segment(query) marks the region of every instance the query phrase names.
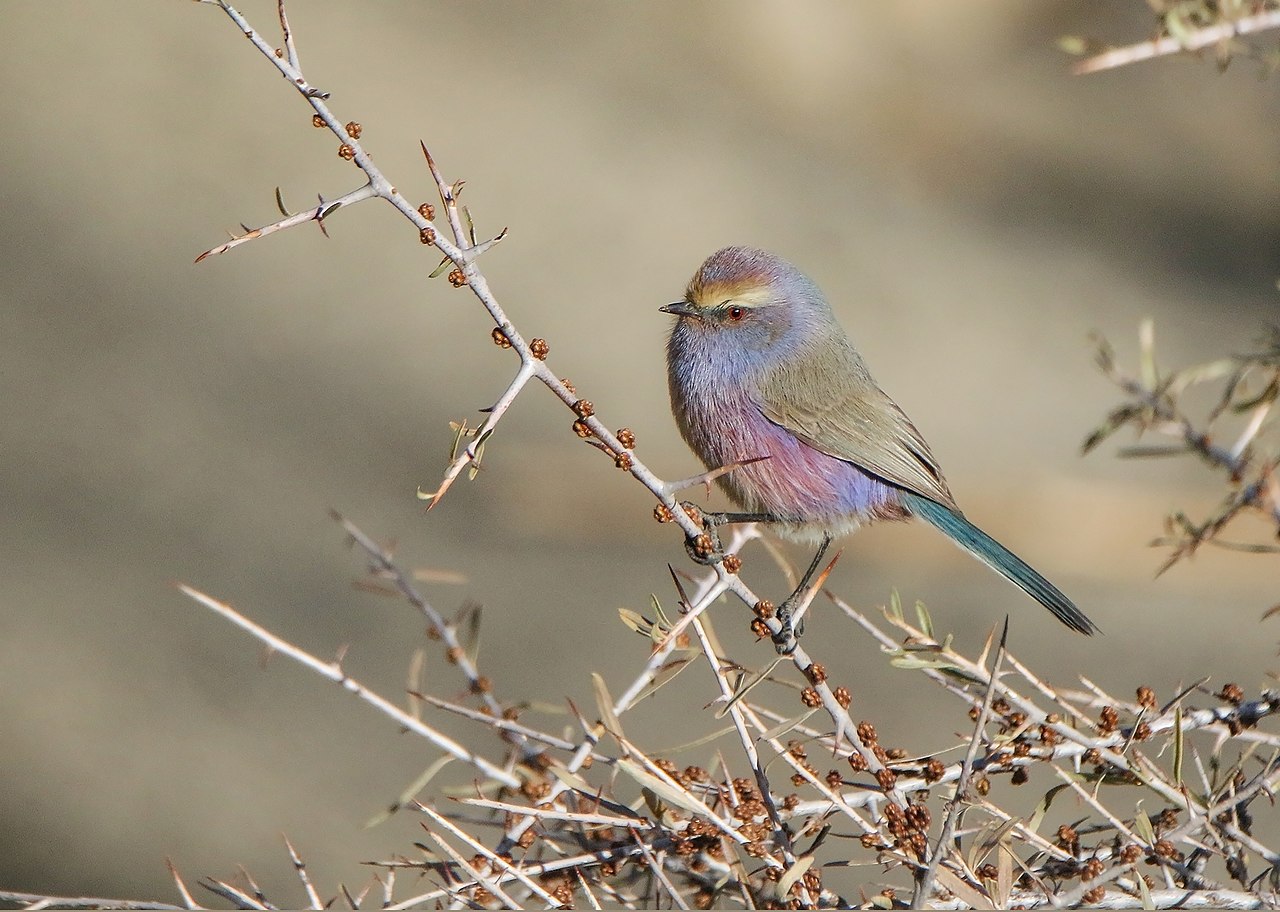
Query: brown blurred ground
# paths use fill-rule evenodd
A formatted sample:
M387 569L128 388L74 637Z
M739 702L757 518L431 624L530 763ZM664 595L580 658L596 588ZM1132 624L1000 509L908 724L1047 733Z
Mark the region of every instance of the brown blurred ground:
M325 514L333 506L397 547L404 564L460 570L468 585L423 587L444 608L475 598L487 608L482 658L503 696L590 702L588 672L602 668L620 688L642 660L643 644L616 622L616 608L670 593L664 563L685 561L676 536L646 519L652 500L571 435L566 411L536 388L521 399L490 445L486 472L424 517L413 489L435 485L448 447L448 423L490 403L512 371L473 298L425 278L435 264L402 220L370 203L330 221L330 241L311 228L274 237L197 267L191 259L237 225L273 219L275 186L295 208L354 187L358 178L298 99L217 10L181 3L94 4L32 0L0 4L2 98L0 429L0 887L171 898L163 857L193 876L249 865L267 886L290 880L278 833L292 835L324 887L364 879L355 861L404 850L419 833L407 815L368 832L360 826L436 756L333 689L279 658L262 669L255 644L174 593L175 578L203 587L322 655L349 643L347 670L395 696L422 627L403 605L351 589L363 566ZM1170 507L1209 508L1219 495L1192 463L1121 463L1105 453L1081 461L1077 444L1115 399L1092 365L1085 334L1100 328L1130 357L1138 320L1151 314L1166 365L1244 349L1276 312L1280 102L1246 63L1219 77L1209 64L1176 59L1075 80L1053 42L1066 32L1136 40L1150 30L1144 3L648 4L350 4L313 0L292 11L304 67L400 187L429 198L417 140L425 139L451 177L463 177L481 232L512 231L484 268L518 327L551 340L553 363L597 403L605 422L635 429L643 458L668 478L695 470L668 414L661 348L667 319L658 313L708 251L730 242L775 247L819 279L884 385L926 431L966 511L1069 590L1108 634L1094 643L1073 637L927 529L885 528L852 539L832 586L870 608L896 586L971 645L1012 611L1014 651L1055 682L1082 674L1126 694L1143 682L1164 695L1206 673L1256 689L1276 663L1273 631L1257 619L1276 599L1274 560L1213 552L1152 581L1160 556L1144 547ZM845 668L861 708L917 751L937 705L950 732L959 714L923 683L891 670L850 627L821 612L810 628L850 638ZM657 745L679 741L657 706L631 723ZM768 592L782 586L761 553L747 554L749 581ZM457 681L432 655L427 684L446 693ZM250 22L272 29L274 3L249 2ZM744 626L726 605L721 630ZM706 699L691 680L691 716Z

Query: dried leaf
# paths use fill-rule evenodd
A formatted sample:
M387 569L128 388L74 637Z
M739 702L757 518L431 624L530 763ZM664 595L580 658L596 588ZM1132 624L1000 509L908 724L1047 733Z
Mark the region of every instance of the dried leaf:
M625 758L619 758L614 767L637 782L641 787L667 803L694 814L705 817L708 813L708 808L683 789L672 785L652 774L633 761Z
M795 863L782 874L777 883L776 887L778 897L782 899L786 898L794 884L798 882L813 864L815 856L809 855L798 858Z
M614 704L608 690L606 683L600 674L593 672L591 676L594 693L601 719L607 731L621 742L624 736L620 722L614 710Z
M968 907L978 909L997 909L996 905L988 895L971 885L954 873L945 864L940 864L936 870L936 877L939 885L955 894Z

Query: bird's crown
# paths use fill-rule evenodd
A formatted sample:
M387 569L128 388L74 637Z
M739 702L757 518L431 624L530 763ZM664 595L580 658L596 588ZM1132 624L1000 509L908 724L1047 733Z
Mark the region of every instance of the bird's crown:
M697 309L717 308L729 301L738 306L749 308L776 302L778 296L778 285L795 269L778 257L761 249L739 246L725 247L711 255L701 266L691 280L686 291L686 301Z

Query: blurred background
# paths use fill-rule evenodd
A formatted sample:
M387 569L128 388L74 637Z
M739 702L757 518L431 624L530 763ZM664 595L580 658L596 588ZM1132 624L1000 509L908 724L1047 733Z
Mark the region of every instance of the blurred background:
M188 3L85 4L68 0L0 3L4 119L0 219L0 782L0 888L175 900L164 858L193 879L247 865L266 887L295 883L279 834L292 837L326 895L421 836L410 814L364 828L437 755L328 684L278 657L174 591L175 579L200 587L323 657L347 646L346 670L399 701L423 624L403 603L354 588L365 567L326 512L335 508L395 550L405 568L456 571L467 582L422 584L438 607L485 606L480 661L500 696L591 706L590 671L623 689L644 661L646 643L618 623L617 608L674 601L665 563L689 567L677 534L651 522L652 497L570 433L571 415L541 387L523 394L489 445L483 473L425 515L413 492L436 487L451 444L449 420L476 420L509 381L516 359L489 342L490 322L472 296L426 277L438 261L402 219L373 202L306 226L192 265L230 230L275 219L274 187L295 210L355 188L361 177L299 99L217 9ZM772 247L821 283L880 381L928 436L965 511L1071 593L1107 634L1087 642L924 526L876 527L849 540L831 588L872 612L896 589L971 649L1009 612L1012 649L1047 679L1069 685L1082 674L1126 697L1146 683L1164 699L1205 674L1255 690L1276 666L1276 632L1258 619L1276 600L1276 559L1208 550L1155 580L1163 554L1147 547L1171 508L1207 513L1222 492L1193 461L1118 461L1113 444L1083 460L1078 445L1119 397L1094 366L1088 332L1102 331L1132 366L1139 320L1151 315L1164 367L1247 350L1277 312L1280 100L1245 59L1219 76L1211 62L1175 58L1078 79L1054 44L1065 33L1138 41L1154 28L1145 3L656 3L590 8L570 3L306 2L291 9L304 71L411 199L434 196L417 142L425 140L450 179L462 178L481 235L512 230L482 266L517 327L551 342L551 364L591 399L607 425L634 429L641 458L668 479L698 470L669 417L663 347L669 319L659 312L708 253L730 242ZM968 723L927 681L891 668L852 626L820 606L808 622L832 674L855 692L854 711L915 752ZM669 745L680 701L700 731L710 682L689 677L634 714L627 733ZM725 603L717 626L743 659L764 665L772 650L749 644L742 606ZM783 577L759 548L744 555L748 583L781 598ZM430 648L425 685L444 694L463 684ZM274 2L245 0L248 20L277 43Z

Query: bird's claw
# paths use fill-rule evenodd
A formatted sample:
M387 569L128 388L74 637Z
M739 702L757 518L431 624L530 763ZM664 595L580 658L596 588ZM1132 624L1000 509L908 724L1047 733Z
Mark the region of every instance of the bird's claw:
M794 652L798 645L798 641L804 632L804 620L802 616L798 622L792 619L791 597L777 608L775 616L782 628L771 637L772 641L778 654L785 656Z
M689 501L680 501L679 505L695 524L709 531L716 527L724 524L729 520L726 513L705 511L693 502Z
M707 566L716 564L724 559L725 553L722 549L719 536L713 526L706 526L704 532L695 536L686 537L685 548L691 559L697 563Z
M700 534L687 537L685 543L686 550L692 560L703 565L713 565L720 562L725 556L716 527L722 514L705 512L694 503L682 500L679 505L686 513L695 525L703 530Z

